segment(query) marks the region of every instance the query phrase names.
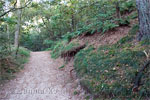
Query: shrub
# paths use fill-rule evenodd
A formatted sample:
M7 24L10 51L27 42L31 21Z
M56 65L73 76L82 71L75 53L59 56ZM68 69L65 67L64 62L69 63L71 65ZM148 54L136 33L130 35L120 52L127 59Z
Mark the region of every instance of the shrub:
M23 68L23 64L25 64L27 62L30 55L30 51L22 47L19 48L17 58L16 57L15 53L16 51L14 47L12 47L12 53L10 53L10 55L4 57L6 58L0 59L0 70L1 68L0 73L1 73L0 78L0 83L6 81L4 80L8 80L14 77L13 73L14 75L14 73L19 71L19 70Z

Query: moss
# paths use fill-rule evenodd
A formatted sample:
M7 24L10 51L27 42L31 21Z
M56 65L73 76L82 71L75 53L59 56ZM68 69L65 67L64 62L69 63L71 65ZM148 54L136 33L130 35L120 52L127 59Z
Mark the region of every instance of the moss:
M97 97L98 95L102 95L106 98L108 98L112 97L112 95L118 98L124 97L125 98L129 97L133 97L134 94L132 94L132 85L135 75L140 67L141 66L138 65L143 64L143 59L145 59L145 56L142 49L135 49L131 47L133 45L127 46L124 45L130 42L132 39L128 37L126 37L120 41L123 45L122 44L119 48L115 45L110 46L107 45L99 47L99 49L97 50L95 50L90 47L78 53L75 57L75 61L74 66L78 76L83 79L81 82L84 87L94 96Z

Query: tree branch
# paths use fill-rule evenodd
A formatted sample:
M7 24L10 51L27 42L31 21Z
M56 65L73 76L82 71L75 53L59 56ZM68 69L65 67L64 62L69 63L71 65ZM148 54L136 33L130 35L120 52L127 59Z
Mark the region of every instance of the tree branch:
M17 4L17 0L16 1L14 4L14 7L0 15L0 18L4 16L10 12L11 12L15 11L19 9L23 9L28 6L31 2L33 0L31 0L26 3L25 2L25 6L19 8L15 8L16 4Z

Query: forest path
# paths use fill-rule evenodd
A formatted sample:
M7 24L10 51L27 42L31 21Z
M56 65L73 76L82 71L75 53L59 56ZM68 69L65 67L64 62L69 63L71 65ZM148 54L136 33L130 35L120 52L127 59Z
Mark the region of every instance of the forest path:
M3 90L3 94L2 92L1 95L0 100L80 100L79 98L74 95L72 95L70 91L71 91L72 88L70 86L66 86L67 82L70 80L67 74L64 72L58 69L63 63L61 62L63 61L56 61L50 58L50 53L46 51L43 52L31 52L31 57L28 63L28 64L25 65L24 70L21 71L13 81L8 82Z

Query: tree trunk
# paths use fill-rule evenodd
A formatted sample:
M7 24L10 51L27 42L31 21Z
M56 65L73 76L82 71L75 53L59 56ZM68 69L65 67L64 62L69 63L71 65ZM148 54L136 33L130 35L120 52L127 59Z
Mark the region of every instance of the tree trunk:
M117 1L116 4L116 8L117 18L120 19L121 18L120 7L119 5L120 1Z
M72 27L72 32L75 31L75 18L73 14L72 15L72 19L71 17L72 21L71 23Z
M17 12L17 18L18 16L16 28L15 37L14 46L17 48L19 44L19 37L21 26L21 9L18 9ZM21 7L20 4L21 6L20 1L20 0L17 0L17 8Z
M11 52L11 48L10 37L9 25L7 25L7 32L8 40L8 44L9 54Z
M149 39L150 39L150 0L136 0L137 8L138 12L139 26L139 31L137 39L140 41L140 40Z

